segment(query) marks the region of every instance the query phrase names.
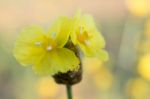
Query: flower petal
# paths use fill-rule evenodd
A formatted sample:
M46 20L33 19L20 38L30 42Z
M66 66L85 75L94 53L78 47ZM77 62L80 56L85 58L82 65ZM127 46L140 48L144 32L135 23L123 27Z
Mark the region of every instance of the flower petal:
M79 33L79 29L81 20L81 12L82 11L78 10L75 15L71 20L72 24L72 28L70 29L72 29L70 34L72 42L76 45L77 43L77 34Z
M35 25L34 25L27 27L22 30L17 39L17 41L25 43L34 43L32 42L37 41L40 40L38 41L45 39L45 37L44 33L45 33L43 29L39 26Z
M70 34L71 26L71 22L69 18L65 17L59 17L54 23L51 27L48 32L48 36L49 35L53 38L54 38L57 43L58 48L59 47L63 47L67 42Z
M37 60L43 56L45 52L44 51L41 47L35 45L36 42L43 42L44 40L44 36L43 31L40 27L36 26L30 26L32 27L28 27L23 30L19 35L16 41L15 46L13 52L15 57L22 65L27 66L25 65L30 65L37 61Z
M96 56L96 57L100 58L100 59L105 61L106 60L108 59L108 54L102 49L105 47L105 43L104 39L100 33L98 32L94 32L92 35L92 37L93 38L89 39L88 43L90 44L86 44L78 42L78 44L85 55L85 56L92 57Z
M43 57L43 61L42 59L38 64L35 64L34 69L37 74L41 75L45 75L50 74L48 75L53 75L60 72L64 73L70 70L70 71L78 69L79 61L79 59L75 56L74 52L68 49L64 48L59 48L54 50L53 50L46 55L44 59Z
M95 46L86 46L82 44L79 44L79 45L85 56L90 57L96 57L104 61L107 61L109 57L107 52L102 49Z
M85 14L81 17L81 21L83 25L84 25L86 30L89 31L93 31L93 32L97 31L97 26L96 28L95 22L92 16L87 14Z
M14 50L14 55L17 60L22 64L20 65L26 66L31 65L38 61L39 59L40 61L41 56L42 58L45 53L42 49L38 49L33 47L16 47Z
M102 48L106 47L105 46L105 42L104 38L101 33L96 31L94 32L90 31L92 32L89 31L89 35L91 35L91 39L89 39L89 41L93 47Z

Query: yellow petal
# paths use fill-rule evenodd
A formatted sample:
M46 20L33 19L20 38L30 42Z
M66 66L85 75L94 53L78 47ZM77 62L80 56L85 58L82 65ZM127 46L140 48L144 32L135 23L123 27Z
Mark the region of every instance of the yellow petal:
M35 64L34 68L36 73L40 75L45 75L50 74L48 75L53 75L59 72L65 73L66 72L70 70L70 71L78 69L79 61L79 60L71 50L64 48L61 48L53 50L52 51L47 54L46 53L45 59L44 57L41 61L40 60L38 64Z
M30 65L34 63L35 62L44 55L44 50L40 47L35 45L36 42L43 42L44 38L43 30L40 27L36 26L30 26L32 27L28 27L23 30L19 35L16 41L15 46L13 51L14 55L19 62L23 65L25 66L26 65Z
M67 43L70 33L71 26L71 22L69 18L65 17L59 17L54 23L51 27L48 32L50 36L54 39L55 39L56 42L58 47L62 47Z
M79 32L80 25L81 21L81 12L82 11L78 10L75 15L71 20L72 24L72 29L71 27L72 31L71 29L71 34L70 34L72 42L76 45L77 43L77 35Z
M24 28L21 32L21 34L20 32L16 42L27 43L31 44L32 43L35 41L40 41L44 39L45 39L44 31L40 26L35 25L31 26Z
M40 60L41 56L42 58L45 53L43 50L44 49L39 49L32 47L16 47L14 50L14 55L19 62L24 66L26 66L31 65L39 60Z
M93 32L97 31L97 29L95 23L95 22L92 16L87 14L84 14L81 19L82 23L85 25L85 29L88 31L93 31Z
M78 42L79 45L85 56L92 57L96 57L100 58L100 59L105 61L108 60L108 56L107 52L103 50L104 46L105 46L105 42L103 37L102 37L100 33L96 32L95 31L92 35L92 38L88 41L86 41L90 44L82 43Z
M95 56L104 61L106 61L110 58L109 57L108 53L104 50L99 50L96 54Z
M83 50L84 55L88 57L96 57L104 61L107 61L109 57L107 52L102 49L97 47L98 46L86 46L82 44L79 44L79 45L81 49L82 52Z

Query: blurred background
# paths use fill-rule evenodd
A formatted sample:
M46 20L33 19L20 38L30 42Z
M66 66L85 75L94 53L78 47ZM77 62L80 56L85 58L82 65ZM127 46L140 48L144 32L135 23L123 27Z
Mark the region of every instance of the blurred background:
M15 59L12 54L12 49L14 45L14 42L20 30L25 26L33 24L38 24L44 27L49 27L53 21L59 16L65 15L68 16L73 16L77 9L81 9L83 13L87 13L91 14L94 18L98 28L101 32L105 38L106 42L106 49L110 56L110 60L104 63L95 58L84 58L83 62L84 68L83 78L82 82L78 84L73 87L73 91L74 99L150 99L150 0L0 0L0 99L66 99L66 91L65 86L61 86L56 84L50 76L46 77L39 77L33 73L31 67L25 68L21 66Z

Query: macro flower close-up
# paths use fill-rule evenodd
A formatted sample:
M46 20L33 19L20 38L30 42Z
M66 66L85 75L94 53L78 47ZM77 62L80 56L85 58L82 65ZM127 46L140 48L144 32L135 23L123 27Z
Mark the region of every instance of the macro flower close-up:
M0 75L0 99L150 99L150 24L150 0L0 0Z
M82 80L82 59L84 56L87 57L96 57L101 60L105 61L108 60L108 54L105 50L104 52L105 42L103 37L100 33L96 27L94 20L91 15L81 15L81 11L78 11L76 15L72 18L67 17L65 16L61 16L57 19L54 22L47 31L42 28L42 27L35 25L34 25L24 28L17 38L14 49L14 55L17 60L22 64L20 65L26 66L31 65L35 73L39 75L51 75L54 79L56 83L61 84L65 84L67 89L68 99L72 99L72 93L71 86L78 83Z
M36 73L41 75L45 74L50 75L54 75L55 73L62 72L66 72L70 70L74 70L78 69L79 59L75 56L74 52L66 48L63 48L63 47L66 43L69 37L69 24L68 19L64 17L59 17L61 18L58 18L51 28L47 31L45 31L42 27L36 26L31 26L24 29L19 35L16 42L14 50L14 54L16 58L21 64L25 66L32 65L33 68Z

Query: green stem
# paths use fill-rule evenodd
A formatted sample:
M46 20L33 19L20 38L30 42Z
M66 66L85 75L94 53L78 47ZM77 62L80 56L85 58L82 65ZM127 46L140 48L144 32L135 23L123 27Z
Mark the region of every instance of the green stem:
M66 85L67 91L67 93L68 99L73 99L72 96L72 90L71 85Z

